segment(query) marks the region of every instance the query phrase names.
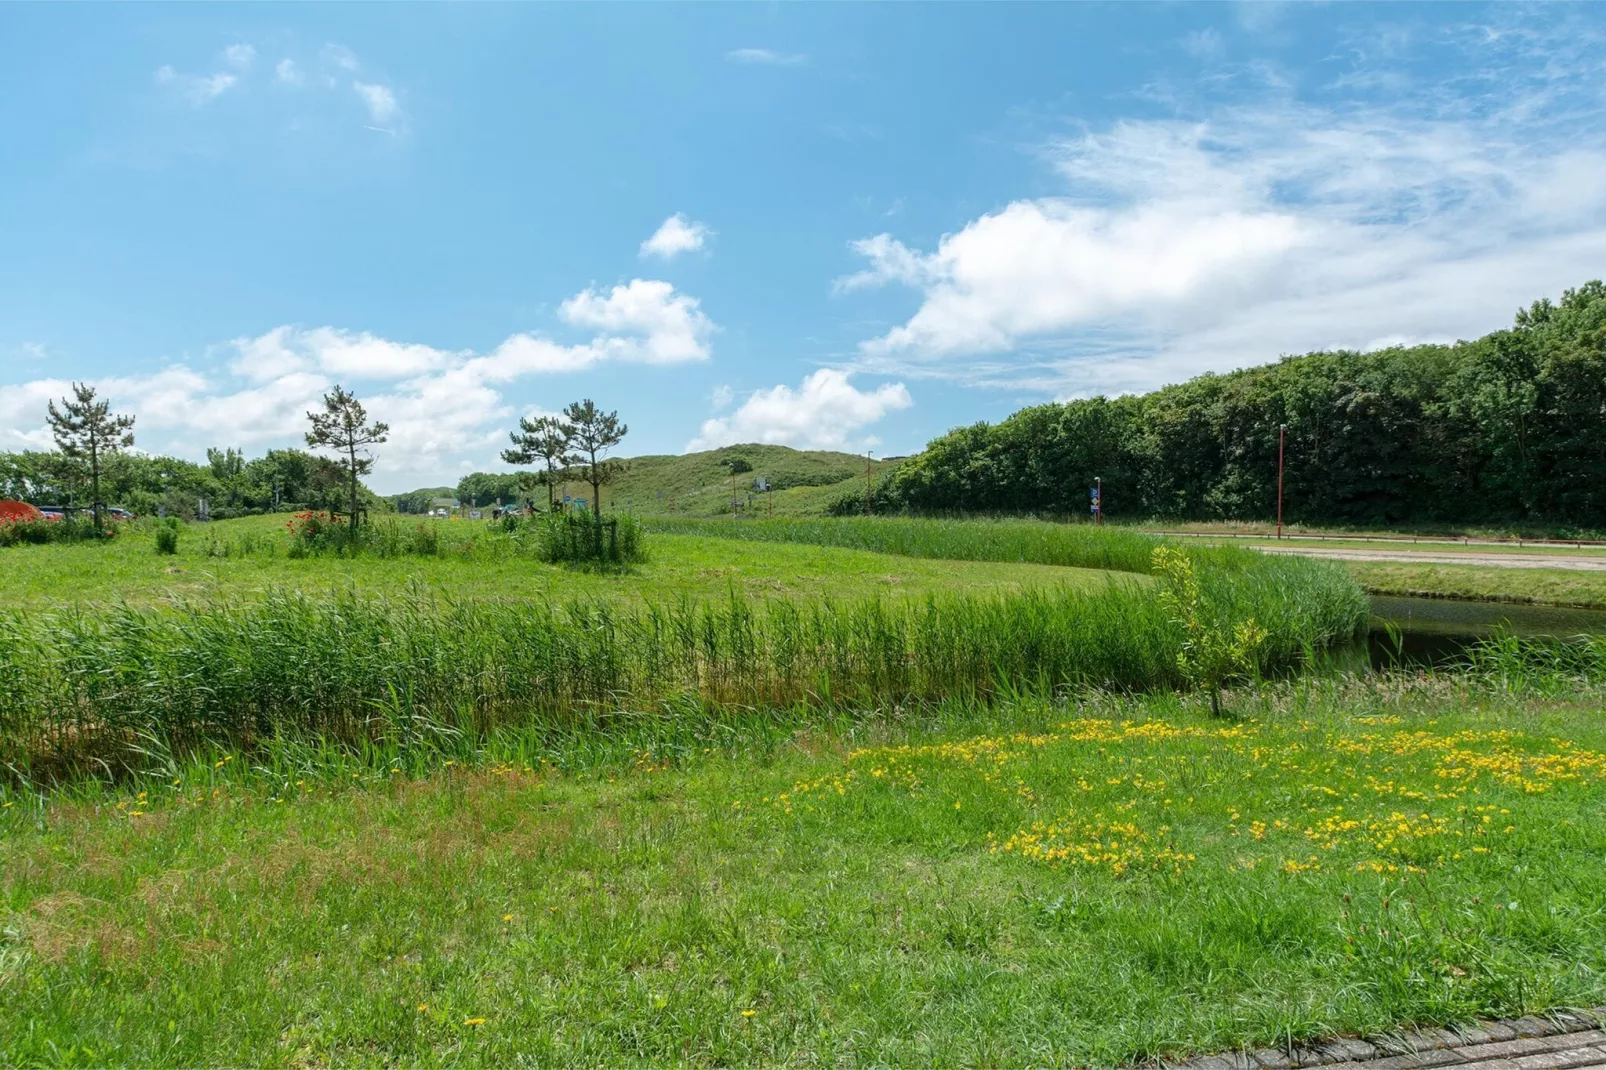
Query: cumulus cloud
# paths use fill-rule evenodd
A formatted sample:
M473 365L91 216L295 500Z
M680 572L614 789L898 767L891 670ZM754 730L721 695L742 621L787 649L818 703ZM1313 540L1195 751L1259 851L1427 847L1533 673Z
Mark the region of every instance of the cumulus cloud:
M662 364L707 359L714 326L695 301L664 282L638 279L605 291L588 288L562 304L562 322L593 336L570 344L526 332L512 335L486 354L393 340L370 333L327 326L280 325L257 335L235 338L213 353L214 367L201 371L180 364L143 377L112 377L93 381L116 409L135 413L140 448L198 458L209 445L227 444L255 449L300 443L307 413L336 382L358 389L370 413L392 425L391 439L383 448L379 486L399 487L440 479L464 463L493 464L513 411L502 396L505 386L525 376L577 371L612 360ZM68 381L47 378L0 387L0 449L37 449L51 446L43 416L48 402L70 391Z
M401 114L400 106L392 89L384 84L353 81L353 88L365 105L373 122L382 126L387 126L393 123Z
M858 368L1069 395L1146 389L1190 375L1273 360L1282 353L1476 336L1508 322L1515 307L1599 275L1606 256L1606 96L1598 48L1514 32L1472 35L1466 45L1480 77L1442 91L1419 81L1360 92L1351 83L1331 102L1296 99L1272 78L1257 99L1226 104L1183 102L1193 119L1127 119L1043 145L1043 157L1063 185L1061 195L1018 199L967 221L924 251L884 233L853 243L865 268L836 282L843 294L891 285L915 291L914 311L861 344ZM1397 41L1388 62L1399 66Z
M299 85L303 83L304 76L300 68L293 59L285 58L279 61L275 68L275 75L279 82L289 85Z
M223 53L224 59L230 66L243 70L250 67L254 61L257 53L255 48L249 44L240 43L227 47Z
M601 332L589 345L606 356L651 363L672 363L706 360L710 353L710 338L716 327L700 309L698 299L677 292L665 281L636 279L627 284L614 286L606 295L591 288L563 302L559 315L570 325L597 329Z
M908 408L914 403L903 383L888 383L866 392L852 386L848 372L825 367L807 376L797 390L783 384L753 393L731 416L706 420L699 433L685 448L689 452L743 442L781 444L810 449L838 449L875 445L876 438L854 438L857 433L891 412Z
M726 58L738 63L757 65L788 66L797 65L806 61L807 57L802 54L787 54L766 48L754 47L745 47L726 52Z
M676 213L666 219L654 233L641 244L639 253L641 257L654 256L666 259L672 258L680 253L701 250L712 232L704 223L688 221L682 213Z

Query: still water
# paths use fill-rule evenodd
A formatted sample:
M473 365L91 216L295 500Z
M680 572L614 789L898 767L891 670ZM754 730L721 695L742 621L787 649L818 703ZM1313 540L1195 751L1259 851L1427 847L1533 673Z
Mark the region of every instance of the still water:
M1502 603L1420 598L1375 596L1371 600L1373 612L1368 646L1373 665L1384 666L1399 660L1408 664L1441 665L1454 661L1470 643L1501 631L1522 636L1565 638L1583 635L1606 635L1606 611Z

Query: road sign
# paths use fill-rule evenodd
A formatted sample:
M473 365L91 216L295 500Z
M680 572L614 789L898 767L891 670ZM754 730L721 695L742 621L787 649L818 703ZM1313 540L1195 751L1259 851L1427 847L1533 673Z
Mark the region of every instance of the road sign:
M769 490L769 486L765 478L761 476L755 479L755 490L762 492Z

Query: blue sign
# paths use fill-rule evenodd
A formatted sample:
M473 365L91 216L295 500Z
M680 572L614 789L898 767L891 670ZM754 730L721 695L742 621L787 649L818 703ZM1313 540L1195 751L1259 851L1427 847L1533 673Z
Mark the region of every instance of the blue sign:
M1100 497L1100 491L1097 487L1090 489L1090 499L1095 503L1099 501Z

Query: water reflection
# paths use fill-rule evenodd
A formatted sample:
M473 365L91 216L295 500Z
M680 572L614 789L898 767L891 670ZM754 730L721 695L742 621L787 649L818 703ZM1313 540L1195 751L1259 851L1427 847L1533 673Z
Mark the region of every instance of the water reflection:
M1606 611L1501 603L1402 597L1376 596L1372 598L1372 620L1366 652L1373 667L1387 667L1395 664L1437 666L1453 663L1472 642L1501 631L1523 636L1561 638L1606 634Z

